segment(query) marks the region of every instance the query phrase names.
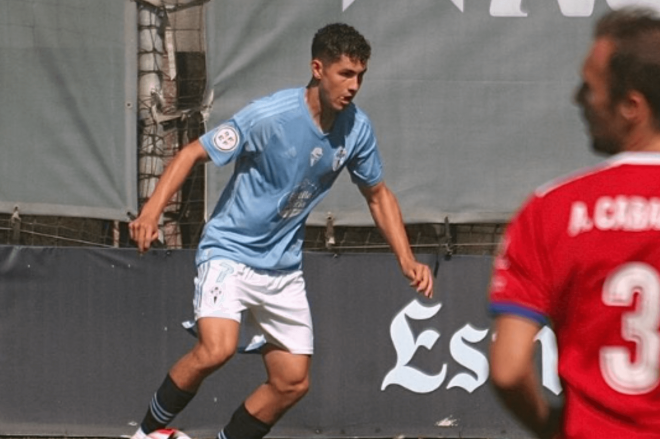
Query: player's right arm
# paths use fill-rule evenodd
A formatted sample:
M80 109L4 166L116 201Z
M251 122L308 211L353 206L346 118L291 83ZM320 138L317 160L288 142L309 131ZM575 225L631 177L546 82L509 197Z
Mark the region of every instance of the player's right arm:
M490 310L495 316L493 326L494 338L490 348L490 378L496 393L507 409L539 438L554 438L559 432L559 410L551 408L543 393L534 362L535 338L542 326L548 323L551 291L548 270L549 264L546 259L548 255L545 245L546 230L543 226L542 215L538 199L532 197L512 220L508 227L494 263L494 270L490 290Z
M151 244L158 236L158 225L159 219L167 203L183 183L196 163L209 161L209 157L206 151L197 139L185 147L177 154L164 171L152 195L144 206L138 217L128 225L131 238L135 241L140 252L145 252L149 249Z
M537 322L511 314L503 314L496 317L494 324L495 337L490 349L490 367L491 381L500 399L509 410L524 424L540 438L554 438L558 433L559 428L558 417L554 416L548 403L541 392L541 386L536 373L534 361L535 337L541 327Z

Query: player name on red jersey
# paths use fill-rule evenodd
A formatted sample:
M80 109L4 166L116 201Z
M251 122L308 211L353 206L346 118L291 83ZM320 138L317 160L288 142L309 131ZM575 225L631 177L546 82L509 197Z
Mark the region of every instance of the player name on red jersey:
M572 203L568 228L568 235L572 237L594 230L605 231L622 231L639 232L660 230L660 198L647 198L639 196L620 196L603 196L597 199L591 209L586 202L576 201Z

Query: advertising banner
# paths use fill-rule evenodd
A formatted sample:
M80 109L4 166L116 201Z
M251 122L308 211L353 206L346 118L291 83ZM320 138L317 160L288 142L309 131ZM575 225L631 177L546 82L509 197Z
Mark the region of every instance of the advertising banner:
M306 254L304 260L308 295L314 319L315 345L309 394L285 415L268 436L275 438L382 438L403 437L522 438L531 437L501 408L490 386L487 353L492 334L485 304L491 264L490 257L460 256L437 261L434 255L420 255L437 273L435 297L430 301L415 294L401 274L392 254ZM0 371L0 433L11 436L109 436L132 435L143 416L152 396L172 364L192 347L195 340L180 324L192 317L193 280L195 275L193 252L156 250L139 257L135 250L115 250L0 247ZM206 381L193 401L171 424L197 438L213 437L249 393L266 378L260 355L239 354ZM557 403L562 394L556 373L556 350L553 332L545 327L539 334L539 371L547 396Z

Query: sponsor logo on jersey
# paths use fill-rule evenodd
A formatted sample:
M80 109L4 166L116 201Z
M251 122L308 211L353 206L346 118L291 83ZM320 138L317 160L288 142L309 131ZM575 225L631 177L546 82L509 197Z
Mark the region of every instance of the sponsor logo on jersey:
M317 191L317 186L309 181L304 181L291 192L280 199L278 206L279 215L283 218L291 218L302 213L314 198Z
M216 149L221 152L229 152L235 149L239 143L239 135L235 128L229 125L221 125L217 130L213 138L213 144Z

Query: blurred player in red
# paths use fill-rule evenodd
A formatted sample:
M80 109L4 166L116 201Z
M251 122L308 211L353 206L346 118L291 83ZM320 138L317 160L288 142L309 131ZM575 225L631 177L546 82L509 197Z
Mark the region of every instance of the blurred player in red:
M490 296L496 335L490 352L492 382L505 405L540 438L660 438L660 19L650 11L626 9L604 15L597 24L594 41L582 68L582 83L575 98L583 113L595 151L612 156L601 164L539 188L511 222L495 264ZM551 324L557 336L560 374L566 405L555 412L543 397L533 362L534 336L545 323Z

